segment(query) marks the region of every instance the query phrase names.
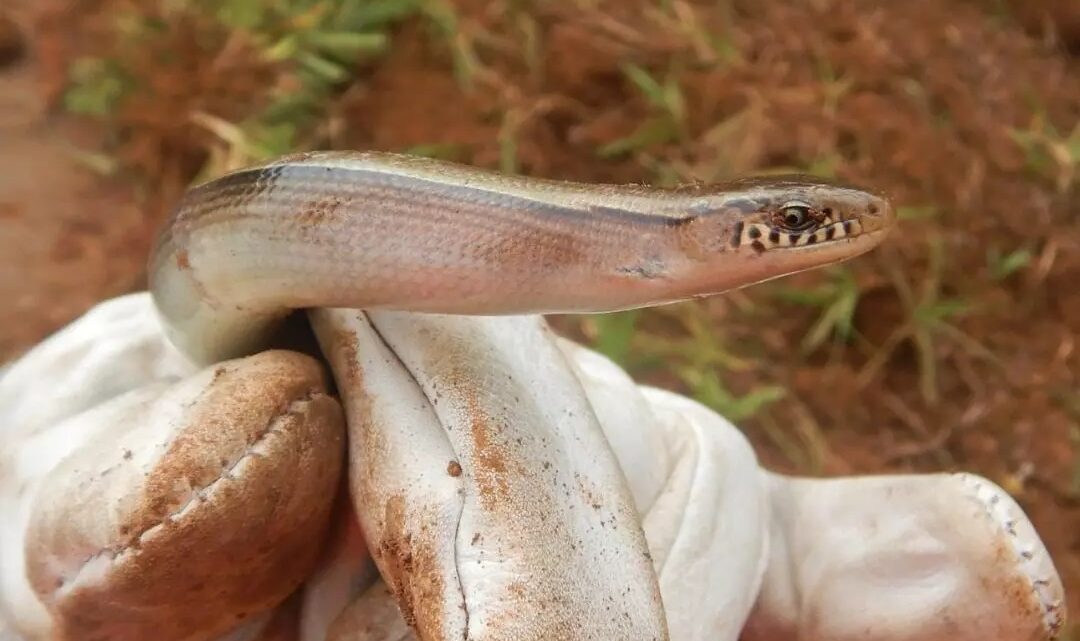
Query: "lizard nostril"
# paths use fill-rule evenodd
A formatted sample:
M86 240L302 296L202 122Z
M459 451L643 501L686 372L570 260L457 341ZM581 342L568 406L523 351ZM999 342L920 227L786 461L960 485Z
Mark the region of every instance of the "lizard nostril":
M866 215L872 217L888 221L895 217L892 205L888 199L878 196L874 196L865 203L866 210Z

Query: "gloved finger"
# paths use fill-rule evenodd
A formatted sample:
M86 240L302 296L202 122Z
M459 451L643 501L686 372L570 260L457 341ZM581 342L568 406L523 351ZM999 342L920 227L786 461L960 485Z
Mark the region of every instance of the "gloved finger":
M349 418L351 482L359 516L377 564L406 616L425 639L564 637L571 634L604 639L667 638L656 580L629 492L580 386L540 317L471 318L382 312L365 315L354 310L317 310L311 314L323 350L332 364Z
M0 503L6 518L0 526L0 603L21 634L28 639L83 639L90 635L164 639L210 639L282 601L310 571L327 518L342 461L343 424L340 406L326 394L326 379L318 362L290 352L270 352L202 371L174 383L163 381L137 386L135 376L118 376L113 389L132 389L97 405L87 398L109 396L102 383L93 394L68 402L63 413L43 408L40 419L4 432L4 459L0 466ZM51 403L50 369L35 361L38 355L108 353L96 331L61 333L14 365L5 378L5 393L28 389L44 407ZM98 360L96 371L85 363L67 363L89 381L107 379L111 361ZM118 339L135 353L156 340L151 332ZM33 418L33 398L14 405L21 416ZM94 405L54 425L48 420L85 405ZM42 375L37 389L21 376L28 371ZM43 360L62 373L62 360L51 357ZM79 378L60 376L67 384Z
M140 390L81 414L55 428L57 432L83 441L42 478L37 491L25 496L26 575L35 594L49 611L55 639L79 639L90 630L112 637L188 639L224 632L249 614L272 607L291 593L312 569L327 522L342 463L343 424L340 406L322 390L321 368L312 359L290 352L267 352L239 361L223 363L162 390Z
M806 641L931 641L946 638L958 641L996 640L1041 641L1054 638L1064 623L1063 586L1044 545L1017 503L1000 488L983 478L968 474L891 475L829 479L803 479L763 473L771 489L773 550L761 596L743 637L749 641L794 638Z
M559 338L557 343L578 379L613 451L621 468L639 514L646 514L662 491L671 473L672 463L665 437L650 406L634 381L622 368L601 354L565 338Z
M767 500L760 482L756 459L747 441L734 427L700 404L672 393L637 386L616 364L587 348L559 339L558 343L604 431L630 487L638 488L633 497L643 509L644 528L660 582L667 621L672 637L685 641L736 639L754 601L765 568ZM402 619L387 610L388 599L380 585L355 602L334 622L335 638L370 641L408 639L409 632ZM357 379L390 382L390 376L365 370L353 375ZM527 328L496 338L512 350ZM547 405L556 410L565 396L553 393L545 397ZM368 347L369 359L389 358ZM349 345L337 326L334 340ZM443 395L452 394L454 385L439 388ZM484 392L497 400L501 397L490 387ZM378 413L367 400L366 413ZM370 394L369 399L386 398L385 394ZM416 369L420 376L431 375L426 369ZM457 319L464 326L478 321ZM357 340L357 352L367 345ZM485 341L469 341L472 346Z
M1038 534L1017 503L995 484L975 475L917 475L827 479L796 479L757 470L753 454L737 429L719 415L688 399L664 391L641 388L636 393L616 365L580 346L571 346L566 353L590 364L592 375L581 379L626 473L648 466L640 430L665 432L664 450L674 461L666 490L645 517L645 531L658 569L670 629L674 638L694 638L692 629L719 614L716 629L738 635L724 624L745 619L746 601L725 609L732 587L749 586L734 595L753 596L758 590L753 580L727 582L723 578L745 576L732 567L716 575L716 585L709 586L692 574L761 552L758 563L769 562L761 593L742 638L747 641L792 638L808 641L910 641L998 639L1044 640L1053 638L1064 623L1064 599L1061 581ZM757 509L770 534L751 528L737 529L754 510L738 502L753 496L755 489L769 501L767 512ZM620 415L620 405L634 405L642 394L650 404L650 421L629 421ZM746 556L728 554L719 565L708 552L708 543L726 542ZM673 572L668 555L678 547L693 552L683 557L690 571ZM693 504L672 498L696 493L711 498ZM712 455L726 462L702 474ZM759 484L745 482L754 473L762 476ZM724 441L710 451L708 439ZM726 478L715 470L732 471ZM749 533L756 541L738 538Z
M747 440L734 426L700 403L676 394L636 384L616 363L588 348L564 340L560 343L575 369L631 488L635 488L646 536L658 575L670 634L681 641L736 640L755 600L763 576L767 551L767 496L759 478L757 459Z
M759 479L757 458L744 435L718 414L696 401L664 390L643 386L642 391L658 420L674 463L663 493L643 520L656 562L669 623L674 638L696 641L738 639L760 587L768 554L768 507L766 491Z

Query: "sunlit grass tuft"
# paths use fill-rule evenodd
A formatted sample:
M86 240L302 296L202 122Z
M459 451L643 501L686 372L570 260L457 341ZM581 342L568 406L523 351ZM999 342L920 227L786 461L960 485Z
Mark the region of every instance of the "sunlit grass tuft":
M187 55L214 57L241 41L253 47L258 63L275 67L282 82L265 87L251 102L263 106L238 122L226 122L221 114L201 112L189 114L192 122L216 135L221 148L211 152L211 162L201 174L219 173L237 163L242 164L278 156L307 146L301 136L314 128L337 90L352 82L363 65L386 53L391 45L390 31L395 24L424 11L433 0L373 0L358 3L347 0L296 0L291 2L255 0L182 0L160 6L160 13L124 13L114 19L114 57L86 58L71 67L63 104L71 112L112 120L127 97L140 87L153 87L153 80L143 60L133 53L150 38L163 38L168 24L192 24L201 43L218 43L219 51L208 50Z
M853 273L848 265L840 265L827 269L827 280L814 288L793 288L780 285L777 289L777 296L784 301L819 309L818 318L802 338L800 345L801 352L805 355L815 351L831 339L840 342L849 342L854 334L854 317L860 294L860 289Z
M918 288L896 261L887 261L886 270L894 290L905 312L905 320L894 329L859 372L857 382L861 388L869 385L900 345L908 340L915 349L920 393L926 405L935 406L941 399L938 370L940 362L938 344L943 341L951 342L972 356L998 367L1002 367L1000 359L980 343L957 327L954 321L974 311L974 304L960 298L943 296L942 292L945 257L945 243L940 237L931 237L929 244L929 261L925 277Z
M987 265L990 277L993 281L1003 281L1015 273L1027 268L1034 258L1034 254L1030 249L1023 247L1007 253L1003 253L993 247L987 250Z
M644 69L634 64L625 64L622 69L625 76L650 105L652 115L647 119L631 134L602 145L596 152L602 157L611 157L629 154L684 139L686 135L686 123L685 100L674 74L668 74L663 80L659 80Z
M1027 170L1034 175L1053 182L1059 193L1069 193L1075 186L1080 176L1080 122L1076 123L1069 133L1058 131L1041 110L1035 114L1029 126L1025 129L1014 129L1010 131L1012 138L1025 151Z
M752 369L752 362L733 353L728 347L705 306L700 303L690 302L658 308L589 316L581 320L584 332L590 338L591 346L623 366L633 375L654 374L674 376L690 396L735 422L742 421L755 416L788 394L781 385L759 385L742 394L734 393L725 383L725 374Z

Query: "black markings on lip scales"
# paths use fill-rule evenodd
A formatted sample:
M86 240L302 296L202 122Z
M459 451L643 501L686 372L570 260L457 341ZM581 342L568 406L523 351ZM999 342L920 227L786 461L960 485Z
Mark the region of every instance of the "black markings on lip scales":
M818 239L816 233L808 236L806 245L807 244L812 244L816 243Z
M739 221L735 224L734 233L732 236L731 242L731 246L735 248L739 247L741 240L742 233L744 228L744 223L741 221Z
M779 244L779 240L780 236L778 232L774 230L770 232L769 237L769 241L774 245Z
M843 227L846 235L849 235L851 232L851 228L850 221L844 221L843 223Z
M751 243L751 248L756 252L754 253L760 254L764 252L766 248L765 247L760 240L756 240Z
M749 238L754 239L758 239L761 235L761 229L755 226L749 229L748 234Z
M793 233L794 234L789 234L789 240L791 245L796 245L798 240L801 236L801 234Z
M835 227L831 226L826 229L826 240L831 240L834 238L835 234Z

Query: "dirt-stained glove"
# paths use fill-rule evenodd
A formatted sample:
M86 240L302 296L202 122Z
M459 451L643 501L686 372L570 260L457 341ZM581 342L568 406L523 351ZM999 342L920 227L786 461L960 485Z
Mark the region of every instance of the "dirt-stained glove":
M806 641L1052 638L1064 619L1062 586L1042 542L1015 502L986 479L964 474L795 479L762 470L741 432L708 408L673 393L636 385L615 363L553 334L539 317L481 318L326 310L315 313L315 326L334 384L311 356L276 350L197 371L167 346L145 293L107 301L20 359L0 380L0 509L10 517L0 524L0 602L9 625L22 639L333 640L450 639L671 639L678 641L791 638Z

